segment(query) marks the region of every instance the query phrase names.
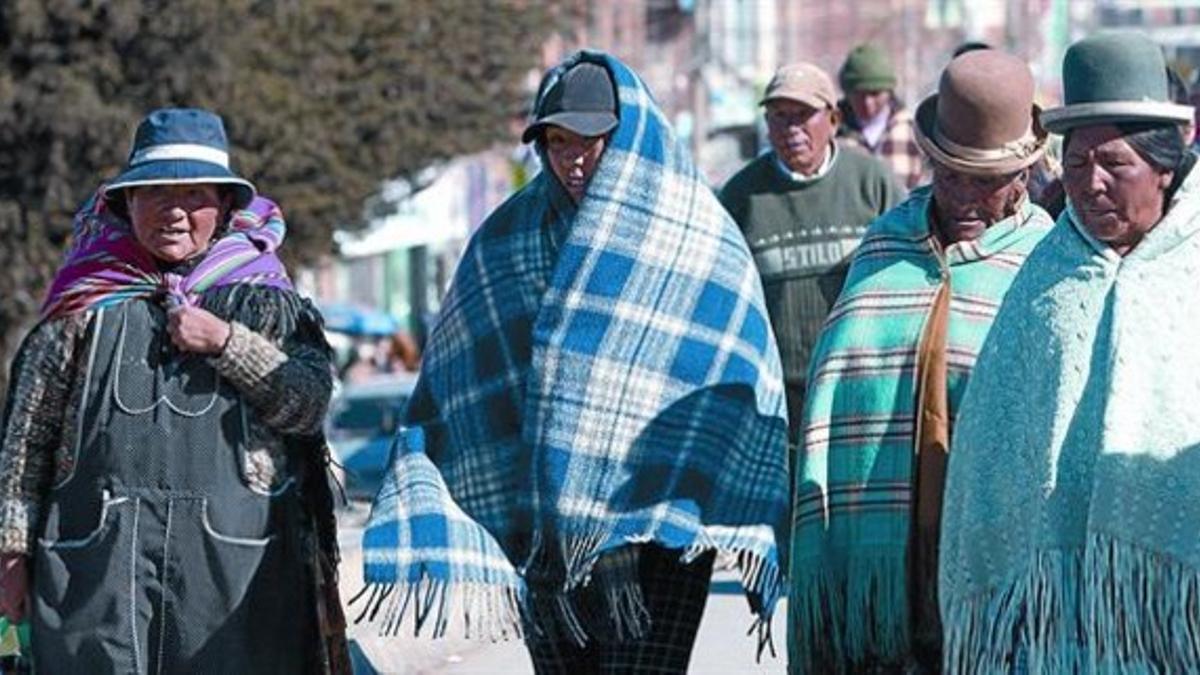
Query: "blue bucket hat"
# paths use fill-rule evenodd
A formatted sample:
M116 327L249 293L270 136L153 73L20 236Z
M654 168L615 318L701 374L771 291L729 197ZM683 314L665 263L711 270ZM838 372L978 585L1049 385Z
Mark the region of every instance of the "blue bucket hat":
M256 191L253 184L237 175L229 167L228 143L223 123L219 115L200 109L163 108L153 111L142 120L136 131L133 144L125 170L104 187L104 197L110 200L121 200L124 188L151 185L192 184L204 183L229 186L234 192L236 208L243 208L254 198Z

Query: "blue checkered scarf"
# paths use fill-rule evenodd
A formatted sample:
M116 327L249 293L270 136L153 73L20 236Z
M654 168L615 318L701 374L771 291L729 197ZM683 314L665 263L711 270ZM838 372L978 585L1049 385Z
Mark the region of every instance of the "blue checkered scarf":
M410 618L439 635L460 619L469 636L502 637L522 634L528 613L555 612L534 626L566 624L568 634L583 642L600 630L576 604L580 587L595 587L609 603L599 614L626 635L637 635L642 608L635 575L636 545L650 542L679 551L684 562L712 549L737 566L754 611L768 622L781 588L779 547L787 528L786 422L780 366L757 275L742 235L703 181L637 75L611 56L582 51L546 75L541 91L581 59L604 65L618 86L619 121L577 210L553 177L544 172L493 212L469 243L425 353L422 373L364 536L365 576L371 595L363 614L391 633Z

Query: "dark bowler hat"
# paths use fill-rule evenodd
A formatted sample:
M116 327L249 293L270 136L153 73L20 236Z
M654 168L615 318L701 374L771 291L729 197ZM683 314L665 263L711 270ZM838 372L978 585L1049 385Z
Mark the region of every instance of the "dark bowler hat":
M915 117L916 141L932 161L956 171L974 175L1003 175L1028 167L1043 155L1048 135L1038 123L1039 108L1033 103L1034 83L1028 66L1015 56L996 49L967 51L951 61L942 73L937 93L927 98L918 106Z
M538 138L546 126L555 125L584 136L600 136L614 129L618 123L615 91L611 77L603 66L589 62L581 62L567 70L540 95L534 113L534 119L523 132L521 141L528 143Z
M1041 122L1052 132L1061 133L1076 127L1126 122L1166 122L1181 123L1193 120L1193 107L1172 103L1167 79L1165 58L1160 47L1143 34L1131 31L1110 31L1088 37L1072 45L1065 54L1063 65L1064 106L1045 111Z
M138 186L180 184L217 184L231 186L235 195L235 207L242 208L251 202L256 192L252 183L234 173L230 168L227 138L221 117L213 113L199 109L164 108L153 111L142 120L136 131L133 144L125 170L103 188L105 199L119 198L123 189Z

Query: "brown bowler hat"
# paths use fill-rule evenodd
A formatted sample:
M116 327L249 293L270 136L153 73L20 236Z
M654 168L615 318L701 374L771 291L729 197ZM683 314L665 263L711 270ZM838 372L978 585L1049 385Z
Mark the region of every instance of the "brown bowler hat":
M915 117L916 140L932 161L959 172L976 175L1000 175L1017 171L1035 163L1043 155L1048 135L1039 122L1040 109L1033 103L1034 83L1028 67L1018 57L993 49L970 51L952 60L943 71L937 93L924 100L918 107Z

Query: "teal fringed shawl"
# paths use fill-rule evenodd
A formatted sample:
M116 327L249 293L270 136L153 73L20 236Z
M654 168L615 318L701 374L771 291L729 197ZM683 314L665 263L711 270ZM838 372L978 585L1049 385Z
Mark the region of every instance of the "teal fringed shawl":
M942 615L946 628L946 664L949 671L987 673L1011 670L1019 660L1030 673L1200 672L1200 380L1200 173L1193 170L1178 190L1163 220L1124 258L1086 233L1069 209L1031 258L1011 290L983 351L963 404L949 466L940 573Z
M906 566L910 534L916 422L916 385L918 344L943 275L929 226L930 190L925 187L871 225L853 261L845 287L818 340L810 366L801 451L796 474L789 609L789 653L792 672L831 673L868 662L903 663L910 650ZM1024 259L1052 225L1042 209L1026 202L1015 215L993 226L978 240L951 245L945 252L951 287L947 357L949 407L953 417L982 343L1003 298Z

